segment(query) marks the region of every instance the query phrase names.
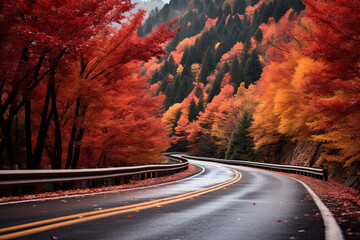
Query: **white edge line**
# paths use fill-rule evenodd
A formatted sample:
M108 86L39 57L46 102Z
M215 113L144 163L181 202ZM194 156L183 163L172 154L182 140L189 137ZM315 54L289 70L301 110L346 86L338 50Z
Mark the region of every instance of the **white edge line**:
M123 189L107 191L98 192L94 193L89 193L79 194L69 195L41 198L24 200L7 202L0 203L0 206L3 205L17 204L21 203L36 202L41 201L41 202L49 200L54 200L72 198L82 197L89 196L112 193L129 191L143 189L151 188L164 185L180 182L196 177L199 175L203 174L205 172L205 168L196 164L191 164L201 168L202 170L201 172L191 176L178 180L162 183L139 187Z
M289 177L301 183L307 190L309 192L320 211L324 222L325 230L325 239L328 240L344 240L344 235L343 237L342 231L331 212L324 204L314 191L306 184L303 182L295 178L291 177Z

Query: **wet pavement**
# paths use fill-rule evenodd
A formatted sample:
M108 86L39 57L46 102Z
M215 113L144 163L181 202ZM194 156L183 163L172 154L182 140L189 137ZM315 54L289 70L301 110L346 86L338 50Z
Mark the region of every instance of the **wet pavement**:
M270 239L324 239L324 228L322 219L316 204L308 197L308 193L301 184L287 177L264 171L249 168L199 161L189 161L205 169L203 173L191 178L181 181L142 189L101 194L97 195L36 202L23 203L0 206L0 228L63 216L143 203L158 199L166 199L205 189L210 190L204 194L164 205L160 204L143 210L137 210L113 215L89 221L71 224L67 226L56 228L25 236L18 239L50 239L51 235L61 239L197 239ZM240 180L220 189L211 190L211 187L234 179L236 174L232 169L239 171L242 175Z

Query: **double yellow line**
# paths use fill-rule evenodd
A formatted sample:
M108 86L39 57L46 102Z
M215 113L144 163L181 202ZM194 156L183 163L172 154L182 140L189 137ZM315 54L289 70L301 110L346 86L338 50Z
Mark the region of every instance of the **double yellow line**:
M124 206L94 211L87 212L60 217L39 221L18 225L0 229L0 234L4 233L6 234L0 235L0 239L11 239L25 236L49 230L57 228L84 222L107 217L146 209L166 205L172 203L181 201L202 195L211 192L218 190L235 183L239 181L242 177L241 173L235 170L231 169L235 174L235 177L232 179L223 183L215 185L211 187L187 193L165 198Z

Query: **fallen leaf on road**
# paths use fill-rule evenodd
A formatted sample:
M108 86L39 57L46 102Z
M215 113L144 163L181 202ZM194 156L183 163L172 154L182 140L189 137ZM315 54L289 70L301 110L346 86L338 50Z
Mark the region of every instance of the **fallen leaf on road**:
M242 221L242 218L236 218L236 220L241 221Z
M253 205L256 205L256 203L253 203Z
M305 232L305 230L301 229L303 230L298 230L299 233Z
M152 225L149 227L154 227L152 228L158 227L156 225Z
M282 220L281 219L277 219L276 222L282 222Z
M130 214L127 215L128 218L132 218L134 216Z

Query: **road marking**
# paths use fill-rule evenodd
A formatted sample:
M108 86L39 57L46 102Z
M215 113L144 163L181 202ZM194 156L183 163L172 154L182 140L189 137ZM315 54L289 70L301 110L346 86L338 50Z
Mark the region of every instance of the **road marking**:
M317 195L308 185L301 181L295 178L289 177L301 183L307 190L309 192L320 211L323 219L324 220L325 230L325 239L328 240L343 240L344 238L341 229L337 223L330 210L328 209Z
M9 232L19 230L18 232L8 233L9 234L0 235L0 239L9 239L21 237L45 231L74 224L112 216L120 214L132 212L146 209L166 205L172 203L181 201L195 197L224 188L237 182L242 178L242 174L238 171L233 169L227 168L235 173L235 177L228 181L204 189L160 199L124 206L107 209L88 212L60 217L39 221L23 224L5 228L0 229L0 233ZM20 230L25 229L27 230Z

